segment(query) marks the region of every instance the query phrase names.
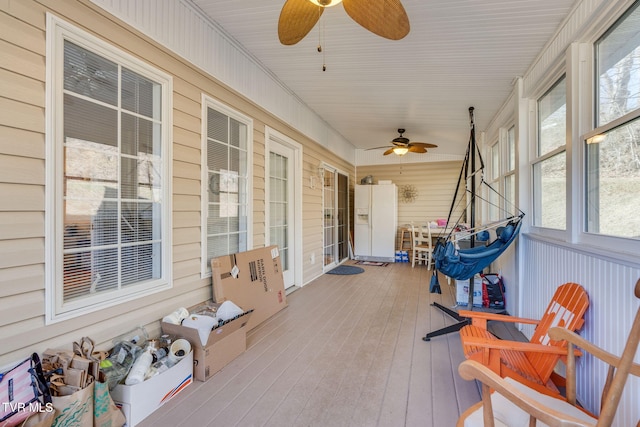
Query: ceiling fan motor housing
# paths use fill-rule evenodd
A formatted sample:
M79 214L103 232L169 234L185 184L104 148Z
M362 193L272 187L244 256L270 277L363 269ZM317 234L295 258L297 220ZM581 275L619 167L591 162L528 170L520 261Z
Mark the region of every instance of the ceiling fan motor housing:
M398 132L400 136L393 139L392 143L397 146L402 145L406 145L411 141L407 138L402 136L406 129L400 128L399 127Z
M435 148L438 146L430 143L418 142L412 142L407 138L402 136L406 129L398 128L399 137L394 138L391 142L392 146L389 148L388 146L384 147L376 147L368 150L385 148L386 150L383 154L384 156L394 153L400 157L408 152L417 153L426 153L428 148Z

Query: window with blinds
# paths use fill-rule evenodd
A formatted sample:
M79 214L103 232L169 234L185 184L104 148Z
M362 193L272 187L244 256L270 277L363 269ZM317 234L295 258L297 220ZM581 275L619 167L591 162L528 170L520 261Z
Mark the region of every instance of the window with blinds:
M55 44L51 59L61 66L52 67L51 81L52 123L50 149L47 160L52 166L47 185L51 203L52 231L48 275L50 279L49 291L53 295L50 320L77 315L169 287L170 249L168 245L169 200L166 182L169 178L167 157L170 78L120 51L61 21L54 21Z
M212 258L245 251L249 249L249 224L250 202L249 191L250 145L251 119L207 97L204 97L203 152L203 168L207 175L203 177L203 228L204 235L202 276L211 275L210 262Z

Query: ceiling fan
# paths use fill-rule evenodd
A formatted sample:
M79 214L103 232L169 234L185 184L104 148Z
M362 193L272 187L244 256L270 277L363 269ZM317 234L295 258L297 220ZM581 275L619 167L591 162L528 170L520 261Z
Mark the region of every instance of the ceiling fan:
M297 43L306 36L319 20L325 8L342 3L347 14L357 23L366 29L381 37L393 40L399 40L406 36L410 29L409 20L400 0L286 0L281 11L278 24L278 34L280 41L283 45L292 45Z
M368 150L372 150L384 148L388 148L382 155L387 155L393 153L397 155L402 156L409 152L418 153L426 153L428 148L436 148L438 145L421 142L412 142L407 138L403 136L405 129L398 129L399 137L394 138L391 142L392 146L390 147L386 146L367 149Z

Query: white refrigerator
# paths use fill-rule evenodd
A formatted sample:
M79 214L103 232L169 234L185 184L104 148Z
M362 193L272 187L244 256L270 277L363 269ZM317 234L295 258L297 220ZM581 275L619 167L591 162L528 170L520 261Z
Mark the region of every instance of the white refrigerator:
M357 260L386 261L394 262L395 258L395 245L397 225L397 188L395 184L381 184L377 185L356 185L354 197L354 255Z

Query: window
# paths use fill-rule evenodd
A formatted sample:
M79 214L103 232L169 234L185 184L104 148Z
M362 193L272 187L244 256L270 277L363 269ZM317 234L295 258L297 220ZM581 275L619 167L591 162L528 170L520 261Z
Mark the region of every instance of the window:
M513 126L507 130L506 137L506 149L507 161L505 166L504 186L505 210L512 215L516 215L518 210L516 206L516 193L515 188L516 184L515 177L516 166L515 161L515 127Z
M500 144L498 140L490 147L489 176L489 184L495 191L488 190L489 217L489 221L496 221L500 219L501 211L501 203L500 172L501 167L500 156Z
M533 167L533 180L534 214L533 222L535 226L562 230L566 230L566 119L566 87L564 76L545 94L538 100L537 105L538 130Z
M62 320L165 289L170 287L171 264L168 181L170 176L167 153L169 149L171 80L168 76L90 35L49 15L48 34L51 50L47 55L48 67L49 104L47 109L52 125L47 134L47 214L47 322Z
M221 256L245 251L251 248L250 239L250 185L251 145L252 123L250 119L205 96L203 100L203 178L203 222L202 227L203 235L202 272L203 277L210 274L210 259Z
M516 167L516 163L515 156L516 152L515 139L515 126L511 126L507 132L507 171L514 172Z
M515 127L511 126L509 129L501 128L499 132L499 140L490 147L489 158L489 184L493 190L488 190L489 212L489 221L497 221L503 219L508 216L518 214L519 210L516 205L515 200Z
M586 188L585 201L586 221L585 228L588 233L632 239L640 239L640 218L637 214L640 208L640 27L637 23L640 18L640 2L636 4L595 43L596 65L596 128L585 137L586 171Z

